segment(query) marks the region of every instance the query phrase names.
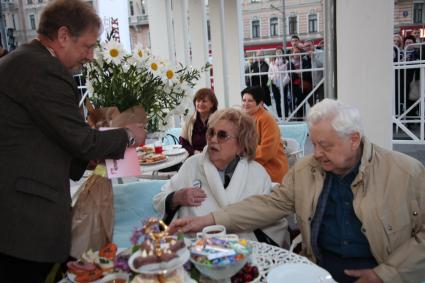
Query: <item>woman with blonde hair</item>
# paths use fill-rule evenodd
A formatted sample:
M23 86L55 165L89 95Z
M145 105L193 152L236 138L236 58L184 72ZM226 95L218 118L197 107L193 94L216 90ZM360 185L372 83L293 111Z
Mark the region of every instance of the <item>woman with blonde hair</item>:
M194 155L185 161L179 171L163 187L160 193L154 197L154 207L163 214L165 222L169 223L175 218L204 215L253 195L266 194L271 191L272 184L270 177L262 166L254 160L256 153L256 148L258 137L253 118L239 110L231 108L227 108L218 111L211 115L206 136L207 144L202 153ZM239 235L243 238L261 241L280 246L284 243L288 243L289 235L287 229L287 221L283 220L271 226L253 231L245 231Z
M196 93L193 99L193 103L195 108L195 112L186 122L182 130L182 134L179 138L179 143L188 151L190 155L201 152L206 144L206 140L205 136L207 128L208 120L211 114L215 112L218 106L218 102L216 97L212 90L208 88L200 88Z

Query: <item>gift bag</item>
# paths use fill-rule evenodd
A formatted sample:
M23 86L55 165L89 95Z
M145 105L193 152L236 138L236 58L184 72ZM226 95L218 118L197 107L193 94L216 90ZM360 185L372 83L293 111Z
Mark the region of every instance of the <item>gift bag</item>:
M419 99L420 95L420 81L413 78L409 85L409 90L408 99L412 101L415 101Z
M89 249L97 250L107 243L112 242L114 219L114 213L113 198L112 183L108 178L94 174L89 177L79 190L78 198L73 208L72 215L71 238L71 250L70 255L75 258L80 258L83 252Z
M81 254L89 249L97 250L105 244L112 241L114 222L114 208L112 184L107 177L105 167L97 165L95 173L87 179L85 183L79 188L76 194L76 200L73 208L72 217L71 240L71 251L70 255L76 258L80 258ZM120 113L116 107L106 107L94 109L89 100L86 100L86 105L89 112L87 119L88 124L93 128L108 127L123 127L129 124L138 123L146 124L147 118L143 106L134 106Z

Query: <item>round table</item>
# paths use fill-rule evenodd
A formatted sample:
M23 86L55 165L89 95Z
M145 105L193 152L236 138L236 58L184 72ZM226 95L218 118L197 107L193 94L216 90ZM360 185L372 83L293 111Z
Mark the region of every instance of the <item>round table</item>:
M258 266L261 278L260 277L260 282L267 282L267 275L270 270L277 266L287 263L297 263L314 264L305 257L299 255L278 247L259 242L251 241L251 243L253 246L252 258L253 264Z
M264 243L250 241L253 247L251 258L254 265L258 266L259 271L260 275L260 282L267 282L267 275L270 270L280 265L287 263L293 263L314 264L309 260L305 257L296 254L284 249ZM201 282L217 282L206 278L202 278ZM69 283L70 281L65 278L57 283Z

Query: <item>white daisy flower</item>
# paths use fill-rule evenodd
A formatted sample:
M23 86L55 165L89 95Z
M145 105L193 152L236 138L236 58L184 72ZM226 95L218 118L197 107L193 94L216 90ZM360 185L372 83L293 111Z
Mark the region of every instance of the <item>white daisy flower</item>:
M149 59L150 55L150 50L148 49L143 48L143 46L139 44L137 44L133 50L132 53L132 61L136 62L138 64L142 63Z
M104 46L103 54L104 58L107 62L111 63L111 62L116 65L119 65L123 59L125 55L125 52L122 45L118 42L114 40L109 40L111 41L106 42Z
M161 71L161 65L159 60L154 56L153 55L147 63L149 71L155 75L159 75Z
M177 79L176 69L175 66L167 65L162 68L162 79L164 83L169 85L170 86L174 85L178 82Z

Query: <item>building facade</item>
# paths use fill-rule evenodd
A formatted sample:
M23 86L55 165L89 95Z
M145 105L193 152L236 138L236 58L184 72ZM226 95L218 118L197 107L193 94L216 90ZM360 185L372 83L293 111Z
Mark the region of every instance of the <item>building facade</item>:
M323 8L323 0L244 0L242 4L243 14L244 47L246 51L252 51L260 49L265 50L283 46L285 36L286 47L290 47L290 40L292 35L298 35L301 40L311 40L316 44L323 39L324 31ZM283 9L283 3L285 8Z
M317 44L324 37L324 27L323 0L242 0L244 49L250 53L258 49L271 50L283 46L283 37L285 36L286 45L290 47L290 39L293 34L297 35L303 40L311 40ZM8 37L13 36L14 44L18 45L29 41L36 37L36 30L41 12L45 6L50 0L0 0L3 27L6 32L6 38L2 38L3 43L8 43ZM394 32L406 35L415 29L420 29L421 38L425 38L425 0L394 0L395 5L394 12ZM149 19L146 0L129 0L129 20L131 45L140 44L150 48ZM96 0L85 0L96 7ZM282 9L284 3L286 9Z
M404 36L408 35L414 30L420 30L420 36L422 40L425 38L425 0L395 0L394 13L394 33L398 33Z
M11 33L15 44L15 46L28 42L35 38L37 35L36 31L42 10L50 0L0 0L1 4L1 11L3 27L6 31L6 39L2 39L2 42L9 45ZM93 5L97 2L90 0L85 0Z

